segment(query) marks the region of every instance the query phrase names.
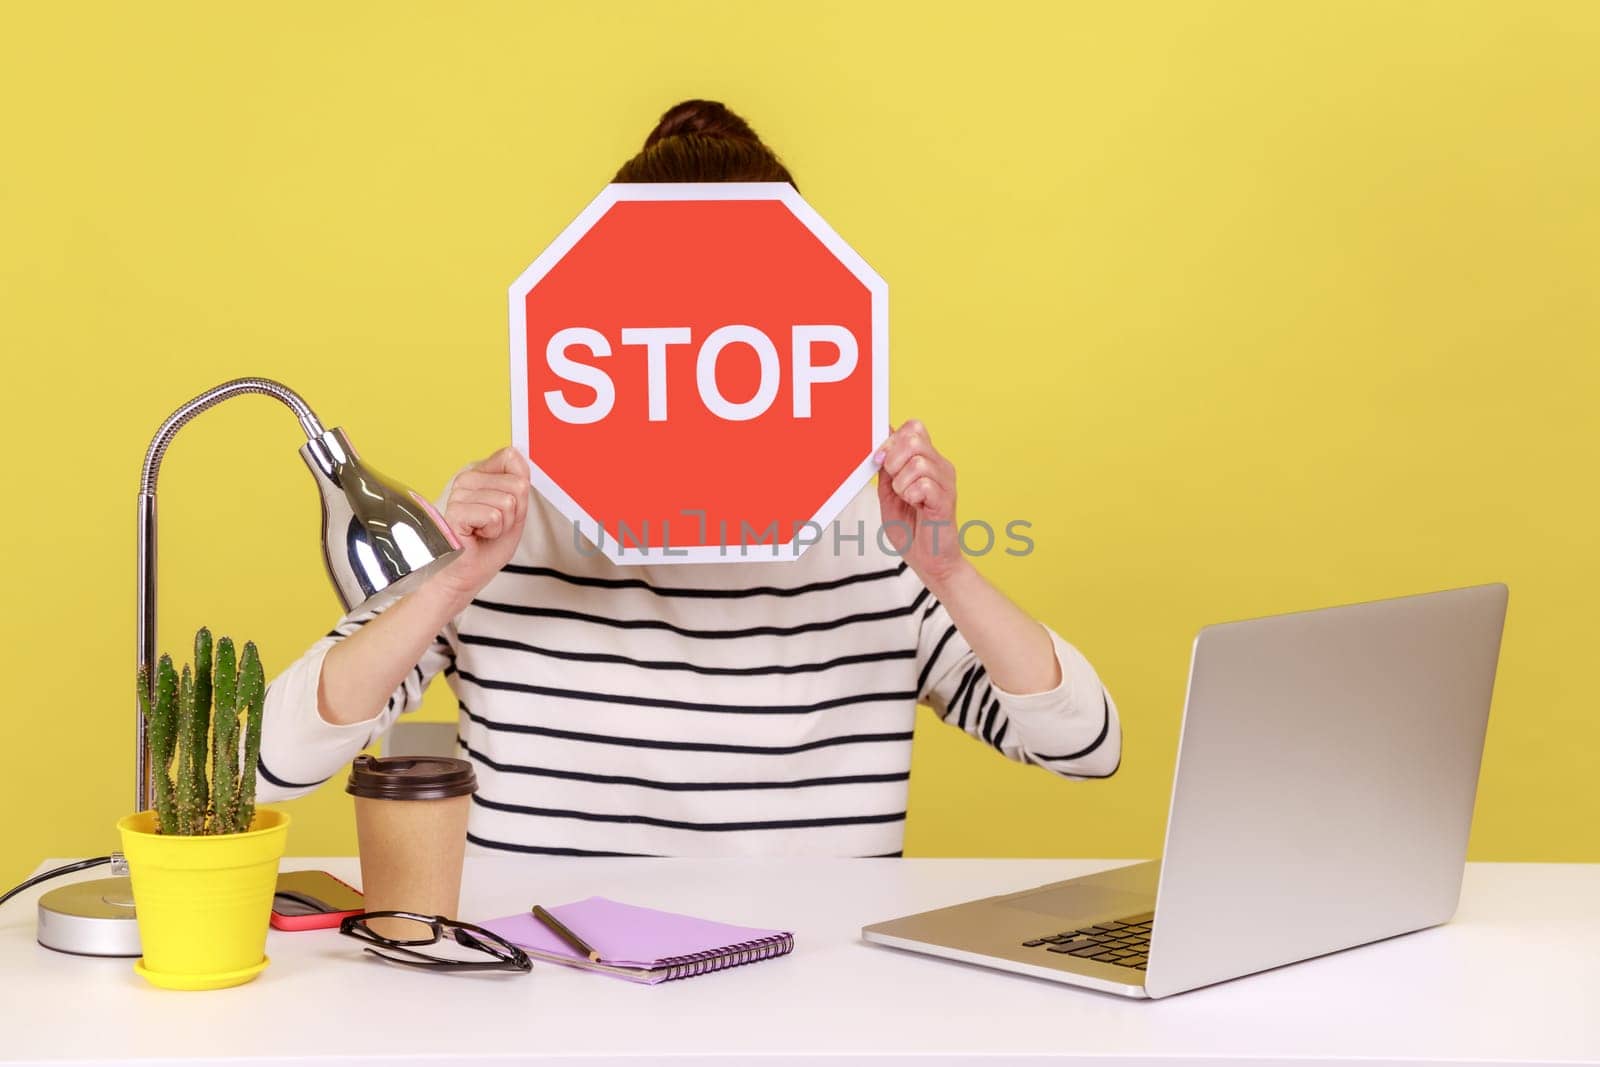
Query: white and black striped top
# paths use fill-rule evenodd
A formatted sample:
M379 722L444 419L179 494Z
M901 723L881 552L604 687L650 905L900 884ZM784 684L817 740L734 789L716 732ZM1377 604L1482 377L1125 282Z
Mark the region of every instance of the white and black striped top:
M1051 692L1018 696L997 690L942 606L907 566L874 543L880 512L870 484L838 521L845 537L864 527L863 542L822 540L796 562L619 567L596 553L578 551L570 524L534 494L524 538L511 564L441 633L382 714L366 722L336 727L317 712L318 673L327 650L371 616L349 616L273 681L267 692L259 796L268 801L302 795L338 773L442 674L461 707L458 746L479 775L469 826L471 844L482 849L567 855L896 855L902 850L915 707L926 702L947 722L1015 759L1070 777L1108 777L1120 762L1120 729L1114 705L1085 657L1052 633L1064 680Z

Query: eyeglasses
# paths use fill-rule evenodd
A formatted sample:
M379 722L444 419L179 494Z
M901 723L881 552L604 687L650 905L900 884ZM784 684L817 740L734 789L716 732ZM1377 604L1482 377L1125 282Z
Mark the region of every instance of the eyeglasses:
M502 970L523 973L531 971L532 961L522 949L482 927L439 916L429 916L403 911L375 911L346 917L340 922L339 933L370 943L364 951L387 961L421 969L465 972ZM369 922L375 919L405 920L427 928L430 936L402 938L386 936L371 929ZM455 959L443 958L416 951L417 947L452 942L467 949L488 954L492 960Z

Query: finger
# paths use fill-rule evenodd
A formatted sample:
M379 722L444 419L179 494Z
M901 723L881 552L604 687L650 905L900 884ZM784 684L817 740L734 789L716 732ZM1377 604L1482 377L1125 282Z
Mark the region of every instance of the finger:
M525 482L530 480L531 467L527 458L520 449L514 447L509 450L510 454L508 458L509 468L508 473L514 474Z
M907 504L935 514L942 514L949 503L950 496L947 488L931 478L926 476L915 479L900 496Z
M499 509L486 504L469 502L452 503L445 514L458 536L494 540L502 531L503 516Z
M513 446L507 446L495 454L506 467L504 476L510 483L507 488L519 501L519 514L523 516L527 514L531 493L531 466L521 450Z
M901 503L897 495L894 491L892 483L893 479L888 473L880 470L877 477L877 484L880 509L886 516L894 508Z
M883 468L896 476L904 467L909 460L916 456L925 456L942 462L943 458L933 447L930 440L920 431L903 427L894 435L885 452Z
M469 470L457 478L454 487L460 490L493 490L524 502L528 497L528 491L531 487L526 479L513 474L489 474L480 470Z
M478 469L488 473L505 473L514 474L526 478L528 474L527 462L515 446L507 445L487 457L478 465Z
M903 496L912 483L922 478L928 478L943 483L943 469L926 455L915 455L908 458L893 476L893 487L896 494Z
M920 420L912 419L901 424L899 428L894 428L874 452L874 461L881 466L885 459L888 451L897 438L901 438L908 432L918 434L931 441L925 426Z
M884 439L874 451L873 458L874 465L881 467L887 454L887 451L894 439L894 433L892 430Z
M530 488L528 480L516 474L508 473L493 473L478 469L470 469L458 475L453 483L454 487L464 489L494 489L505 492L519 498L525 498Z
M518 502L513 494L497 488L468 488L458 492L454 497L461 502L483 504L500 509L508 521L513 520L518 516Z
M452 527L460 536L470 538L492 539L498 531L504 517L499 510L486 504L466 502L458 502L447 508L446 516Z
M452 492L487 490L503 493L513 498L517 505L518 515L525 514L531 488L527 480L514 474L499 474L473 470L462 473L455 481Z
M931 437L925 425L920 420L910 419L893 429L880 448L880 450L886 449L897 440L902 441L908 437L918 437L931 443Z

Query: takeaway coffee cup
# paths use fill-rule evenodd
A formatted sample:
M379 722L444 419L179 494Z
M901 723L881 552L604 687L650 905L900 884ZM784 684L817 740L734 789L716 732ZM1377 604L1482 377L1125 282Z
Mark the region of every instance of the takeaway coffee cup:
M363 892L367 911L401 910L457 918L470 798L477 785L471 764L455 758L402 756L379 758L361 754L352 764L346 791L354 796ZM372 921L373 930L385 936L403 938L424 935L418 923L394 919Z

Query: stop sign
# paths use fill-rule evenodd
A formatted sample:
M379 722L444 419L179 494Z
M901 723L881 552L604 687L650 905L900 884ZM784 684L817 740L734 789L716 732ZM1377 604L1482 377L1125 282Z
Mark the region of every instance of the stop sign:
M872 453L887 435L887 285L787 183L610 184L510 287L510 343L513 440L529 459L534 486L609 558L628 563L795 559L873 476Z

